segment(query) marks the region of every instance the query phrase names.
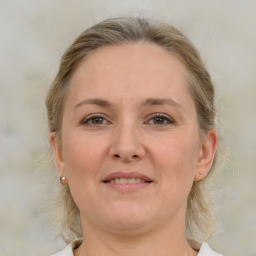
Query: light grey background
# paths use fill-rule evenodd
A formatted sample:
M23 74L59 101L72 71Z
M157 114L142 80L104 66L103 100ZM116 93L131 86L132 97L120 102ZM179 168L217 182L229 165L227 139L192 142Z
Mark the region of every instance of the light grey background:
M256 166L256 99L255 75L256 71L256 1L252 0L215 0L210 1L196 0L189 1L159 0L132 0L128 1L116 0L76 0L72 1L58 0L0 0L0 170L0 255L41 256L50 254L62 248L64 243L59 240L53 242L50 229L46 224L46 219L37 211L47 197L45 171L37 161L48 148L44 100L46 91L56 72L61 54L77 35L89 26L105 18L120 15L140 15L149 16L171 23L179 28L192 40L199 50L214 80L218 94L224 132L232 153L229 165L225 170L221 198L222 204L220 210L224 223L224 231L210 242L211 246L227 256L255 255L256 251L255 239L256 235Z

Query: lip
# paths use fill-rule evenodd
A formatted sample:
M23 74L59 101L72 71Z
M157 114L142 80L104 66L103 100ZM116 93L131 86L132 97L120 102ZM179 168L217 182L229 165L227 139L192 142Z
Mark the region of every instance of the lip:
M104 176L103 182L105 182L109 181L113 179L120 178L127 178L125 179L134 178L139 178L145 180L146 182L150 182L154 181L147 176L138 172L132 172L116 171L118 172L114 172L110 174L105 177Z
M102 181L103 184L112 189L116 191L124 193L135 192L144 188L151 186L153 182L154 181L147 176L143 174L136 172L131 172L117 171L119 172L114 172L106 176ZM128 179L135 178L139 178L147 182L129 183L122 184L116 183L111 183L107 181L109 181L117 178L124 178Z

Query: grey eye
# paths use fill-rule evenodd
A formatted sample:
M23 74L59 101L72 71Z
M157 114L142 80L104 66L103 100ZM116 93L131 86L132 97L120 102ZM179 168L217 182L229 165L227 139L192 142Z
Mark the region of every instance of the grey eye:
M103 116L99 115L95 115L93 116L89 116L81 121L81 124L84 125L92 126L94 125L98 126L97 125L107 124L108 122Z
M163 124L167 122L169 120L165 120L167 119L163 117L157 117L153 118L153 120L154 124Z
M150 124L157 125L161 125L170 124L174 123L173 120L168 117L164 115L158 115L153 117L147 122Z

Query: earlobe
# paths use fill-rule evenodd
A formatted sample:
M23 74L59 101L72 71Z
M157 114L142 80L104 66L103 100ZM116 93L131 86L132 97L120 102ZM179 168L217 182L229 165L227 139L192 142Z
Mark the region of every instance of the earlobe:
M65 176L60 176L60 183L63 185L67 185L68 184L67 180Z
M217 143L218 139L217 132L215 129L211 129L205 137L203 142L201 146L200 153L195 174L194 176L194 180L197 181L204 180L202 179L206 178L211 168L214 158L217 148Z
M59 173L60 177L65 176L65 165L62 154L62 149L60 145L59 144L56 133L55 132L51 132L49 136L49 140L53 151L54 152L55 164L56 162L57 169Z

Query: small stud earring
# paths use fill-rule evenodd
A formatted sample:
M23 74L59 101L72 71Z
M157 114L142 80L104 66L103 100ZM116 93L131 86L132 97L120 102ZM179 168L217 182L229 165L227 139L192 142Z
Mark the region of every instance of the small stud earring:
M65 176L61 176L60 179L61 184L66 185L67 184L66 177Z

